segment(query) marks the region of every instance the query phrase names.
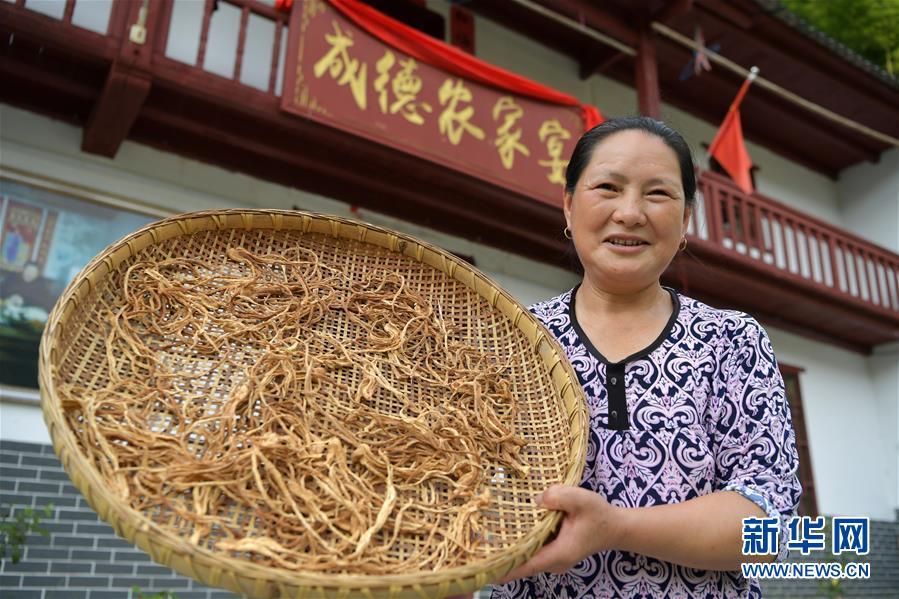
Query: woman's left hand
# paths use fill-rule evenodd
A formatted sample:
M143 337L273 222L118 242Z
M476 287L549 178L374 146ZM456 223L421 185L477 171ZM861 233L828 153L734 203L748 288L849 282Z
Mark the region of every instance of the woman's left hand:
M618 513L621 509L611 505L598 493L580 487L553 485L538 497L537 502L540 507L565 512L557 536L549 543L545 545L527 562L516 568L503 578L500 584L543 572L560 574L569 570L589 555L616 547L623 534L622 523Z

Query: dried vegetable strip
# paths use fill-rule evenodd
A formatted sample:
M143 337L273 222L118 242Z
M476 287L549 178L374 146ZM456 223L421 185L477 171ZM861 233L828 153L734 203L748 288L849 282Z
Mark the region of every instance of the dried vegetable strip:
M108 376L103 387L60 383L63 410L83 449L122 501L199 545L286 569L337 573L378 574L442 569L462 565L490 553L480 514L492 504L487 482L494 476L526 476L528 471L514 427L518 408L504 373L507 367L494 356L465 343L450 322L397 272L374 270L362 280L350 280L306 249L264 255L233 247L225 264L214 267L201 260L181 258L134 262L123 275L121 300L104 307Z

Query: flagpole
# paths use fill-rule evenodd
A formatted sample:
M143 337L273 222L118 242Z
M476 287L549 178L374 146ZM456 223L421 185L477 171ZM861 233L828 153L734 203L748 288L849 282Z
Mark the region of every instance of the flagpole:
M729 113L737 108L738 108L749 87L759 73L759 68L755 66L752 66L748 76L744 81L736 97L729 108Z

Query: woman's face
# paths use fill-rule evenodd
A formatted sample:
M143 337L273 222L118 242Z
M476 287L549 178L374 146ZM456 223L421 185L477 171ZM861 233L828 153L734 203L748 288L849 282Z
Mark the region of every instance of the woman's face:
M574 244L586 274L594 285L611 293L627 293L636 292L656 283L674 256L685 233L689 217L685 202L679 164L675 153L660 138L637 130L627 130L612 134L597 145L572 194L566 193L564 200L565 217L572 234Z

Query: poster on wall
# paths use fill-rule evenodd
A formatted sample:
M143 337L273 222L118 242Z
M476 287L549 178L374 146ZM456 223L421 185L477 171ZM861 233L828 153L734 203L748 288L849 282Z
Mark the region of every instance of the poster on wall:
M9 179L0 177L0 385L37 388L38 348L42 332L53 306L68 284L88 262L110 244L155 219L139 213L105 206Z

